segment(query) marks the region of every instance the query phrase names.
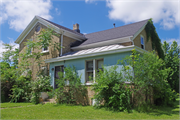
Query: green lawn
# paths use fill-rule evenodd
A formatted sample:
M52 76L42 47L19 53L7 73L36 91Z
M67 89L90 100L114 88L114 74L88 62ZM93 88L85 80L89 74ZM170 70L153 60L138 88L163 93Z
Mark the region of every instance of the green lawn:
M20 107L26 106L35 105L31 103L3 103L0 105L2 109L3 108L7 108Z
M1 119L179 119L179 107L180 107L178 102L180 99L176 99L179 100L176 102L177 106L172 108L173 107L160 107L152 109L150 112L146 113L140 113L136 111L131 112L133 113L120 112L116 112L108 111L104 109L95 109L91 106L70 106L62 105L50 104L40 105L42 104L37 105L33 105L30 103L2 103L1 106L2 107L6 109L1 109ZM15 107L17 106L23 106L21 107ZM13 108L9 108L12 107L13 105Z

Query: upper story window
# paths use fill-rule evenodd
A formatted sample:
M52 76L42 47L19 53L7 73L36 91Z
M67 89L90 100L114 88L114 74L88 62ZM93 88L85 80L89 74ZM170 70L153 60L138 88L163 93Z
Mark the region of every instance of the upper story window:
M42 52L48 51L48 47L43 47L42 50Z
M144 49L145 49L144 40L144 38L141 34L140 38L141 42L141 48Z

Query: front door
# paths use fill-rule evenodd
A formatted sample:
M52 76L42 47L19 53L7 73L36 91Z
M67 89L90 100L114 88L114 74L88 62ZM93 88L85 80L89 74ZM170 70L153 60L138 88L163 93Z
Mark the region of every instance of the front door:
M64 66L55 66L55 72L54 81L55 79L54 84L54 88L55 90L58 86L57 81L56 83L56 79L59 79L59 77L58 73L60 72L64 72Z

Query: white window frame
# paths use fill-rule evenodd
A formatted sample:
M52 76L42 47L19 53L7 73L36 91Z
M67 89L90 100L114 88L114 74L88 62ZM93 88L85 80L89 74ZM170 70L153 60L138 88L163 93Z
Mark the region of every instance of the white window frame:
M140 44L143 45L143 48L141 47L143 49L145 49L145 43L144 36L142 35L140 35ZM142 44L141 40L143 37L143 44Z
M46 53L49 52L49 47L47 47L47 50L44 50L44 46L42 49L42 53Z
M85 85L91 85L95 83L95 79L97 68L98 70L97 63L98 60L103 60L103 65L104 63L104 58L99 58L101 59L94 59L86 60L85 63ZM93 82L91 83L87 83L87 78L88 80L87 76L88 78L87 71L87 62L89 61L93 61Z

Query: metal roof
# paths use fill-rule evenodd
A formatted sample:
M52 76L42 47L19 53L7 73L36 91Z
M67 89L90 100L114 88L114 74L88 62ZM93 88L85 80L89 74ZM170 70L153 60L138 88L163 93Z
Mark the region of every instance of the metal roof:
M107 51L114 50L122 48L124 48L126 47L118 44L115 45L111 45L100 47L88 49L76 51L74 52L69 52L61 56L62 57L66 56L70 56L83 55L93 53L103 52Z

